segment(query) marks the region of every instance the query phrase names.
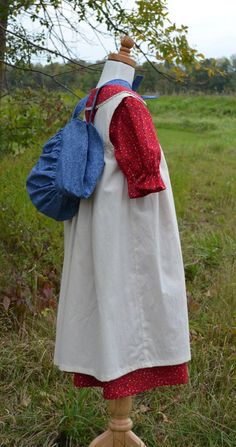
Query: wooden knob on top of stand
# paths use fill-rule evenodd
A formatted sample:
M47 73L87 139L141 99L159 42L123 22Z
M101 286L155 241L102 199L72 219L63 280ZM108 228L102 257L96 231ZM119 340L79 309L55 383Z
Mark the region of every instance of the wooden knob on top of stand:
M121 40L121 45L119 53L111 53L108 58L108 60L110 60L122 62L129 65L133 67L135 67L136 64L134 60L131 58L130 53L131 48L134 46L134 42L132 38L128 36L124 36Z

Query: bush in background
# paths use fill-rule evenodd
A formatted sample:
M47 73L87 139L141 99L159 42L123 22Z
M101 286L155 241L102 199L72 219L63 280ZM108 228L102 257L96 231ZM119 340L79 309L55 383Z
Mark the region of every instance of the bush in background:
M57 131L59 127L65 124L69 116L69 109L62 98L60 93L51 91L50 96L46 90L33 90L29 87L25 89L17 89L10 95L4 98L0 112L0 156L10 152L16 155L23 153L26 149L30 149L42 140L42 128L45 139L52 134Z

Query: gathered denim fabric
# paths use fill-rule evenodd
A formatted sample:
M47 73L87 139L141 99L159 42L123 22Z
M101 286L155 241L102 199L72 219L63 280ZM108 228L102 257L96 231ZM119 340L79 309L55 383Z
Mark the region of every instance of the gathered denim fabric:
M90 118L89 122L81 120L79 116L85 108L88 97L86 95L77 105L69 122L52 137L45 144L40 158L27 177L26 184L27 191L32 202L38 211L56 220L61 221L70 219L79 211L80 198L88 198L93 192L104 168L104 151L103 142L98 132L92 123ZM92 106L92 112L96 105L97 97L101 89L104 85L115 84L121 85L130 89L137 89L142 77L137 76L132 86L127 82L123 80L117 79L110 81L98 88Z
M44 146L42 153L38 161L31 171L26 182L27 191L32 202L39 211L47 216L59 221L71 219L78 211L81 198L87 198L91 195L102 172L104 167L104 151L102 139L93 124L79 119L79 115L85 108L87 97L79 102L74 112L70 121L51 138L47 142ZM94 102L93 107L95 107L98 90Z

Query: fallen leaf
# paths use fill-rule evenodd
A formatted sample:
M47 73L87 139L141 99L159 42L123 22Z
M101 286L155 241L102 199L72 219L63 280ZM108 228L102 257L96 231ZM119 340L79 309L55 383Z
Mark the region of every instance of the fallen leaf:
M25 406L23 407L28 407L31 402L31 398L28 396L24 396L22 400L21 401L21 405Z
M44 282L43 288L42 290L43 294L48 301L51 297L52 298L53 293L53 289L50 283L46 282L45 284Z
M51 309L56 309L57 307L57 301L55 297L53 297L49 299L48 303L48 307L53 308Z
M166 423L171 423L173 422L169 419L168 418L165 413L164 413L160 411L158 413L162 415L163 419L163 422Z
M142 413L146 413L146 412L150 411L150 407L146 406L142 404L141 406L140 404L140 410Z
M7 311L8 311L11 301L9 297L8 296L4 296L2 303L3 302L4 309Z

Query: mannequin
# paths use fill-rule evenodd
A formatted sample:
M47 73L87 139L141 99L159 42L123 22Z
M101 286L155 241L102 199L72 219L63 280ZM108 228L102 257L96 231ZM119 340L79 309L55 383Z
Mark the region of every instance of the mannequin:
M76 386L103 386L104 399L109 399L108 409L111 416L107 431L91 442L90 447L146 446L131 430L132 422L129 416L132 406L132 395L157 386L186 383L186 363L190 358L189 334L184 271L172 190L165 157L157 139L151 116L142 98L130 89L120 85L110 85L101 90L92 119L104 142L104 171L91 198L81 201L79 214L64 223L65 249L58 313L54 363L63 371L74 372L77 381ZM133 84L135 62L129 54L134 42L130 37L124 37L121 41L121 51L117 54L111 54L106 62L97 87L113 79L119 79ZM97 89L92 89L86 104L85 120L90 119L91 107Z
M93 440L89 447L118 447L127 446L131 447L136 446L141 447L145 447L145 445L131 430L133 424L129 416L132 406L132 396L108 401L108 410L111 416L111 419L108 425L108 430ZM122 79L132 84L135 72L134 65L135 65L131 58L126 56L125 51L124 54L111 54L105 64L101 76L97 85L97 88L109 81L115 79ZM134 44L133 40L128 37L124 37L121 42L126 47L125 50L131 48Z
M134 41L129 37L124 37L121 41L121 46L119 54L113 53L110 54L107 61L105 63L101 76L97 85L97 88L103 84L113 79L120 79L124 80L128 82L132 85L133 80L135 72L135 61L129 56L130 50L134 46Z
M133 67L120 61L113 61L108 59L105 63L102 73L102 74L97 85L97 89L98 88L105 83L113 79L120 79L124 80L128 82L132 85L132 84L134 77L135 71Z

